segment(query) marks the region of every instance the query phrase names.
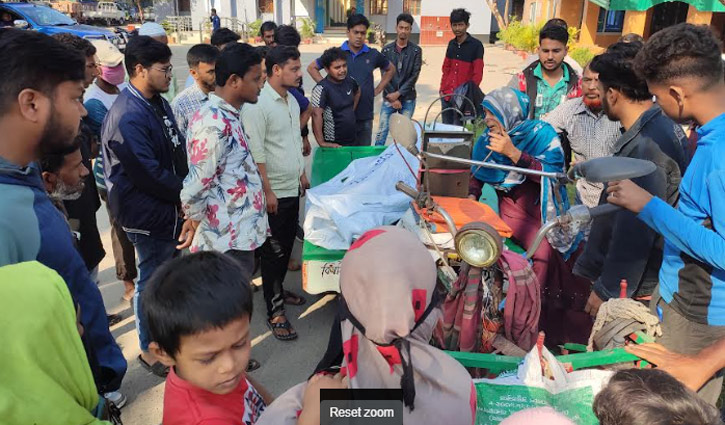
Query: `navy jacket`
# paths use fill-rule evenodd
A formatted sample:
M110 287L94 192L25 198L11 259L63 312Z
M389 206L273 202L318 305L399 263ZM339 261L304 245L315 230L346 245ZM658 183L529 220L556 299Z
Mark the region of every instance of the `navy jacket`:
M175 170L174 159L173 144L164 124L151 105L130 83L121 93L105 117L101 132L104 175L108 192L108 201L112 214L126 231L164 239L176 239L181 231L180 196L186 171ZM170 107L166 100L161 99L168 118L172 123L181 148L185 150L185 140L178 130Z
M99 392L117 391L127 368L126 360L111 334L101 293L90 277L88 269L76 248L67 220L51 201L45 190L38 167L34 166L22 167L10 163L0 157L0 242L0 266L29 261L37 261L54 270L64 279L75 302L80 306L85 342ZM52 360L52 353L45 353L48 357L49 367L57 367ZM5 285L14 282L0 282ZM9 345L13 341L4 341Z

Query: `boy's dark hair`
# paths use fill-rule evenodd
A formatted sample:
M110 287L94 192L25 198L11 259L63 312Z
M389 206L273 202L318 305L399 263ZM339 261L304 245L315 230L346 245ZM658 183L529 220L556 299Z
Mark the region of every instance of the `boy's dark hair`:
M347 61L347 55L345 51L338 47L333 47L325 50L320 58L320 62L323 68L329 68L333 62L340 60Z
M241 78L255 65L261 64L262 58L255 48L248 44L244 43L235 43L221 51L216 63L215 70L215 74L216 84L221 87L225 86L227 81L232 75L236 75Z
M259 36L264 36L264 33L269 31L273 31L277 28L277 24L275 22L269 21L264 21L260 27Z
M269 51L270 50L268 46L257 46L256 48L256 52L259 54L262 59L266 59L266 57Z
M722 47L720 42L711 31L708 26L698 26L690 24L678 24L658 32L651 37L637 56L635 61L637 71L648 81L663 83L679 78L698 78L703 81L702 88L703 90L723 81L723 63L720 55Z
M715 425L722 424L718 410L705 402L666 372L655 369L629 369L617 372L610 380L608 384L594 399L593 410L602 425L664 425L677 424L700 425Z
M357 13L350 15L347 21L347 30L349 30L356 26L360 25L364 25L367 30L371 26L368 18L361 14Z
M151 339L170 356L174 357L179 351L181 337L196 334L212 329L223 327L235 320L252 315L253 308L251 288L248 279L239 263L229 256L211 251L176 258L164 264L154 273L142 295L143 311L146 318Z
M300 52L296 47L288 46L277 46L269 50L265 59L265 63L267 74L272 76L272 70L275 64L282 67L290 60L295 60L300 58Z
M458 8L451 11L450 17L450 23L453 24L462 22L468 25L470 22L471 13L466 10L462 8Z
M552 26L556 26L561 27L568 30L568 26L567 22L563 19L559 18L553 18L546 22L542 28L546 28Z
M217 12L215 8L213 8L212 7L211 12L216 13Z
M629 33L624 35L617 41L620 42L630 43L633 42L639 42L644 43L644 39L641 35L634 33Z
M301 37L297 29L290 25L280 25L275 29L274 40L278 45L283 45L288 46L299 47L301 41Z
M551 25L545 25L542 29L539 34L539 42L545 39L548 39L558 41L566 45L569 40L569 34L567 29L568 28L553 24Z
M212 45L220 49L221 49L227 44L231 43L236 42L242 37L228 28L223 27L213 32L210 41Z
M647 86L646 81L637 74L634 69L634 59L641 47L641 43L624 43L620 42L613 45L604 53L595 57L590 64L590 69L599 74L599 79L605 89L612 88L619 90L628 98L635 101L644 101L652 98Z
M95 55L97 51L96 47L92 43L86 39L80 37L69 33L57 33L52 35L53 38L57 40L62 44L70 48L83 54L85 58L91 57Z
M414 19L412 15L408 13L402 13L397 16L396 21L396 26L402 21L407 23L412 26L414 25Z
M135 76L135 68L137 64L141 64L145 68L149 68L155 63L161 63L168 62L172 55L170 48L167 45L148 36L136 36L131 38L127 45L125 52L125 66L130 78Z
M201 62L211 64L215 63L220 53L217 47L207 44L198 44L191 47L187 53L186 59L189 67L192 68L197 67Z
M40 161L41 171L56 174L64 165L66 156L72 154L80 149L82 144L89 144L88 140L90 136L88 129L81 129L76 137L70 145L64 147L60 150L55 150L51 153L46 153L41 156Z
M9 28L0 32L0 55L3 59L0 68L0 114L5 113L9 106L15 102L20 92L25 89L32 89L40 91L48 97L52 97L58 85L67 81L83 81L85 77L85 59L82 54L65 46L51 37L38 32Z

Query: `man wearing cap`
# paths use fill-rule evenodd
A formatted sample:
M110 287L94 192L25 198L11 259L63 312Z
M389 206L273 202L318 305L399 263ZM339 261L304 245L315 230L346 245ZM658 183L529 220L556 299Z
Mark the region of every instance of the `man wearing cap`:
M95 136L100 139L101 127L107 113L122 90L129 84L125 82L126 73L123 62L124 56L114 45L105 40L91 40L96 49L96 56L100 70L100 74L87 90L84 96L84 105L88 113L85 121ZM100 197L105 201L111 227L111 233L112 249L115 262L117 279L124 282L125 291L123 297L125 301L130 301L134 293L134 281L137 277L137 271L135 259L135 249L120 225L112 214L107 202L107 191L103 174L103 157L99 153L93 166L93 173Z
M155 22L146 22L139 28L138 35L144 36L148 36L156 40L168 45L168 37L163 27L159 24ZM172 72L171 79L171 83L167 92L162 94L162 97L171 103L176 96L177 88L177 81L175 76Z

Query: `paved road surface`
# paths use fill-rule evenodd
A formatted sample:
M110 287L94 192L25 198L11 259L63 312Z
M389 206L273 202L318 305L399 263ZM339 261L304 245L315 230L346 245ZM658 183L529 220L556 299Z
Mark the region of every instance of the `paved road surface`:
M287 312L300 336L296 341L282 342L273 338L265 325L265 308L262 291L254 293L255 312L252 320L253 340L252 356L261 362L262 367L251 375L277 396L293 385L306 379L323 354L326 347L335 305L331 297L308 296L308 304L301 307L288 307ZM136 359L140 351L136 334L133 314L128 304L120 301L124 286L115 279L115 271L111 249L109 226L105 208L100 208L98 215L99 226L107 254L100 267L101 290L108 310L115 313L120 312L126 319L113 327L112 331L129 362L128 371L121 390L129 397L128 405L122 410L124 423L128 425L153 425L162 423L163 380L154 376L141 367ZM429 104L436 98L440 81L440 71L445 51L445 47L425 47L424 52L424 65L417 87L419 98L414 118L422 121ZM486 46L486 65L482 87L486 92L506 84L521 63L520 58L499 48ZM182 87L188 73L188 67L185 62L186 52L190 46L172 46L174 71L178 82ZM304 68L326 48L332 45L302 45L302 60ZM288 273L286 284L289 290L301 291L300 272ZM304 87L309 91L315 85L305 71ZM431 118L440 111L440 105L435 105L431 111ZM295 251L299 256L300 247L298 243ZM376 109L381 105L378 99Z

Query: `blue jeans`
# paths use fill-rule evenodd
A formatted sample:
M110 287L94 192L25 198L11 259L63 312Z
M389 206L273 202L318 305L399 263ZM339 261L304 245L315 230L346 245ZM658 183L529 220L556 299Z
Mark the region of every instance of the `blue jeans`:
M380 113L380 119L379 130L376 137L375 146L384 146L388 137L390 115L396 112L399 112L411 119L416 106L416 100L408 100L402 102L402 110L395 110L388 101L383 101Z
M133 301L136 320L136 326L141 349L146 353L150 342L148 330L142 308L141 299L141 295L145 288L146 284L155 271L164 263L174 257L177 252L176 247L178 242L174 240L159 239L136 233L132 233L126 232L130 241L134 246L138 255L139 279L136 284L134 297Z

